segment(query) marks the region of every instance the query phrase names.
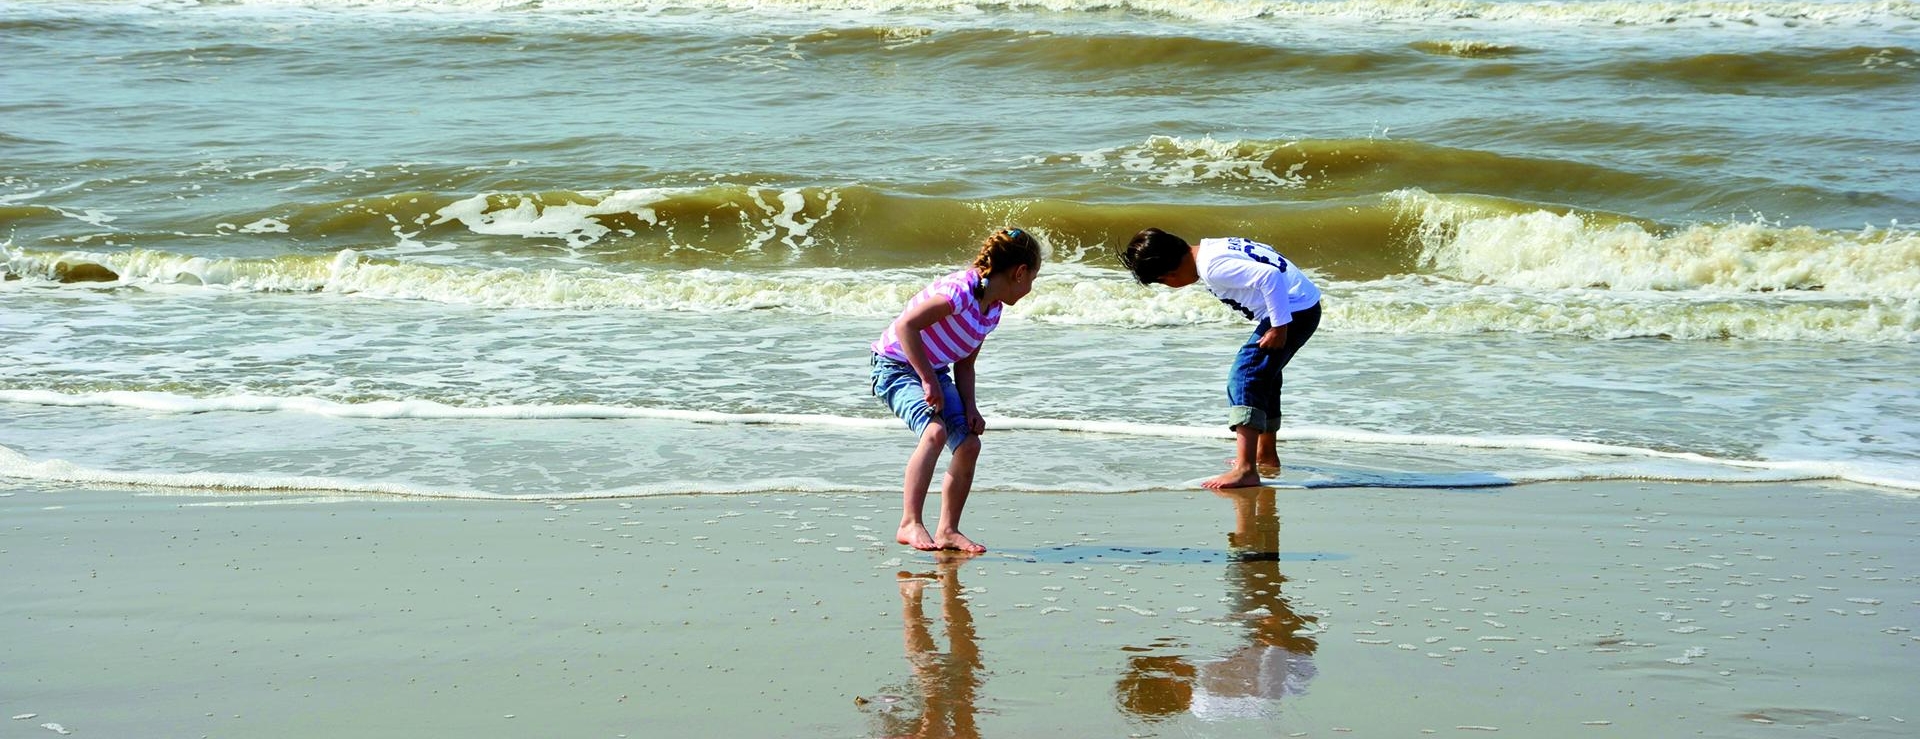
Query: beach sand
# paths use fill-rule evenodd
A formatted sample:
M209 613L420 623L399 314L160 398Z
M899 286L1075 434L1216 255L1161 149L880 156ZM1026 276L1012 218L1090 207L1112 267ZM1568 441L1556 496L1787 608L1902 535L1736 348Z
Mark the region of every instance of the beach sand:
M690 496L556 503L180 495L126 490L20 489L0 496L0 737L73 736L343 737L494 736L1014 737L1243 736L1913 736L1920 728L1910 678L1920 666L1920 526L1909 499L1857 487L1803 484L1551 484L1469 491L1349 489L1082 495L980 494L970 502L966 530L994 549L980 558L934 557L892 543L898 499L874 494Z

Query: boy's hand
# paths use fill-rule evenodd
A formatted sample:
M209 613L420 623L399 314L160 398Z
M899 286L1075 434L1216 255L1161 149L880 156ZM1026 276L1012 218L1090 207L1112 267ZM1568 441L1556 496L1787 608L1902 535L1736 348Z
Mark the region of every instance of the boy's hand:
M1279 352L1285 348L1287 340L1287 327L1283 325L1269 329L1256 344L1261 350L1268 352Z
M975 409L967 409L966 415L969 428L976 435L983 434L986 429L986 423L983 416Z

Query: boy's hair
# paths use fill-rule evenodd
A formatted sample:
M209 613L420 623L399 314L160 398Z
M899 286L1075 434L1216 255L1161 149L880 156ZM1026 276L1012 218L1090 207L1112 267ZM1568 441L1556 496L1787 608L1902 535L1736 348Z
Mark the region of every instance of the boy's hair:
M1041 265L1042 254L1040 244L1032 235L1017 227L1006 227L997 230L986 238L971 265L983 278L1010 270L1018 266L1025 266L1036 271Z
M1152 284L1176 269L1189 254L1189 243L1179 237L1155 228L1147 228L1135 235L1120 259L1140 284Z

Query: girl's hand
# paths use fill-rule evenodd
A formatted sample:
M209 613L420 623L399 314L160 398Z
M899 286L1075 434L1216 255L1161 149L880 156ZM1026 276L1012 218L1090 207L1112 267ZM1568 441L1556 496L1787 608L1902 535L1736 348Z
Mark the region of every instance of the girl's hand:
M966 414L968 425L971 431L976 435L983 434L986 429L986 423L983 416L976 409L969 409Z
M939 383L935 382L929 383L922 379L923 393L926 403L937 413L943 410L944 394Z

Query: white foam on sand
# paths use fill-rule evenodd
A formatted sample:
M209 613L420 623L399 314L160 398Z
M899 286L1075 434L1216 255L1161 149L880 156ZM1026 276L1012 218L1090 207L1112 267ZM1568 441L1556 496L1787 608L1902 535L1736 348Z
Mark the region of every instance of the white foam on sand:
M736 413L676 409L614 406L593 404L458 406L425 400L386 401L343 403L318 398L239 395L200 398L161 392L123 391L71 394L32 390L0 390L0 402L66 407L117 407L164 413L253 412L297 412L336 418L388 419L477 419L504 420L625 419L673 420L698 423L755 425L766 424L861 428L895 428L896 420L842 417L817 414Z
M1763 482L1837 480L1920 495L1920 472L1898 466L1839 461L1725 459L1697 453L1668 451L1550 437L1388 433L1349 428L1305 426L1280 431L1280 440L1326 442L1348 445L1412 446L1567 454L1619 459L1614 461L1489 472L1517 483L1596 480L1634 480L1688 482ZM165 413L252 412L297 412L337 418L539 420L570 419L641 419L727 425L780 425L824 428L894 430L898 420L815 414L745 413L593 404L458 406L423 400L342 403L318 398L239 395L202 398L159 392L114 391L72 394L33 390L0 390L0 402L66 407L118 407ZM1004 431L1063 432L1180 439L1232 438L1223 428L1092 420L989 417L989 427ZM262 485L225 479L182 485L193 487L361 491L356 483L301 479ZM369 492L436 497L498 497L479 494L422 493L376 485ZM595 497L621 497L612 493L591 493Z
M505 499L501 496L480 492L442 491L406 485L309 476L286 476L209 472L118 471L86 468L61 459L34 461L7 447L0 447L0 477L48 482L148 488L152 487L221 492L266 493L290 492L342 493L427 498Z

